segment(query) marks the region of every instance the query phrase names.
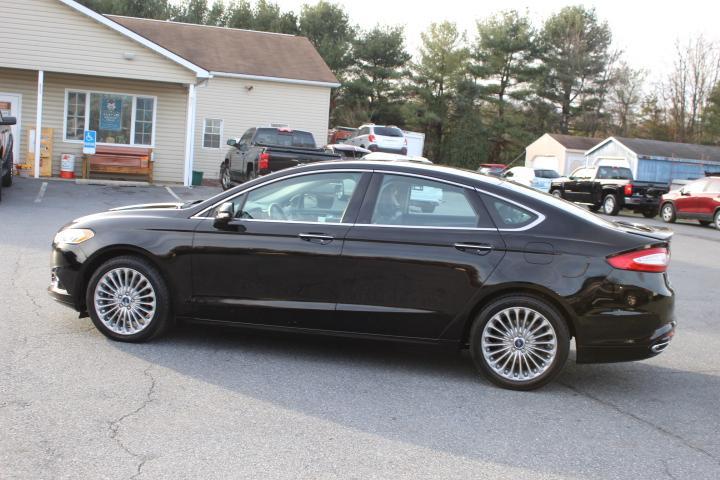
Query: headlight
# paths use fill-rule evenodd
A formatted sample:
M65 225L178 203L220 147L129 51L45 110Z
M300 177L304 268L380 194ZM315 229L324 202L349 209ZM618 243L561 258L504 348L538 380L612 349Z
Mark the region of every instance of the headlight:
M84 242L90 239L94 236L94 232L89 229L80 229L70 228L58 232L54 238L54 244L79 244Z

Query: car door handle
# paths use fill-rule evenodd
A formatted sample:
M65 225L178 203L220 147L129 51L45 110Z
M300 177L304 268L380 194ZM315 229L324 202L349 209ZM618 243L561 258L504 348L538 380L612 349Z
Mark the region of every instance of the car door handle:
M323 245L326 245L330 243L334 240L334 237L329 235L312 233L301 233L297 235L302 240Z
M472 253L478 255L484 255L488 254L492 249L493 251L493 246L488 244L462 243L455 243L454 246L457 250L468 253Z

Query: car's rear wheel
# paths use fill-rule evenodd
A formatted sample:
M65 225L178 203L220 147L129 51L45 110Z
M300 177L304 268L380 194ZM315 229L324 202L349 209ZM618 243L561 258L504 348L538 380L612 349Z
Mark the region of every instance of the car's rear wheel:
M714 219L715 227L720 230L720 210L718 210L715 214Z
M220 180L221 186L223 190L227 190L232 187L232 183L229 168L227 164L222 164L220 171Z
M613 216L617 215L620 209L617 198L614 194L608 194L603 198L602 209L604 214Z
M110 260L102 264L93 274L88 285L86 296L88 312L94 324L99 331L111 339L126 342L139 342L146 341L163 333L170 324L170 302L168 289L160 273L148 262L140 258L131 256L122 256Z
M670 203L665 203L661 208L661 217L664 222L669 223L674 223L676 219L676 214L674 206Z
M522 294L504 296L487 305L477 316L470 332L470 347L473 360L477 368L490 380L501 387L517 390L530 390L538 388L548 383L561 371L568 357L570 336L568 328L561 314L552 306L546 302L532 296Z

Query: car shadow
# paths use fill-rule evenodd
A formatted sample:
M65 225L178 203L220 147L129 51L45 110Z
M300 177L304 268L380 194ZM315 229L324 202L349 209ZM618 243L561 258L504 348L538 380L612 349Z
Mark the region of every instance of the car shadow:
M433 346L183 325L170 335L151 344L136 345L110 342L115 348L188 377L295 412L389 439L467 458L541 472L597 478L622 477L640 444L648 462L663 463L668 448L681 446L700 458L698 465L709 460L693 447L716 437L713 425L720 424L718 412L707 411L720 387L720 376L664 368L648 362L607 365L575 365L573 357L557 380L537 392L518 392L499 389L477 374L468 355ZM586 462L606 462L608 457L616 460L606 468L589 470ZM720 446L715 438L708 447L717 456ZM572 453L579 450L588 458L579 459Z

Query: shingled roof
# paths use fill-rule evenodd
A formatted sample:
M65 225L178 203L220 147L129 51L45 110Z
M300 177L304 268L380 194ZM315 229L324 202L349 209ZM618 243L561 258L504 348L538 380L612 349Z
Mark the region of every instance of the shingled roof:
M611 137L619 142L635 153L640 156L655 157L662 157L695 160L707 160L720 162L720 147L716 146L712 146L643 139L618 137Z
M602 142L602 138L585 137L551 133L550 136L566 148L568 149L585 151L590 149Z
M307 38L299 36L183 23L176 22L107 15L109 19L196 65L212 72L216 72L338 84L337 79L314 47Z

